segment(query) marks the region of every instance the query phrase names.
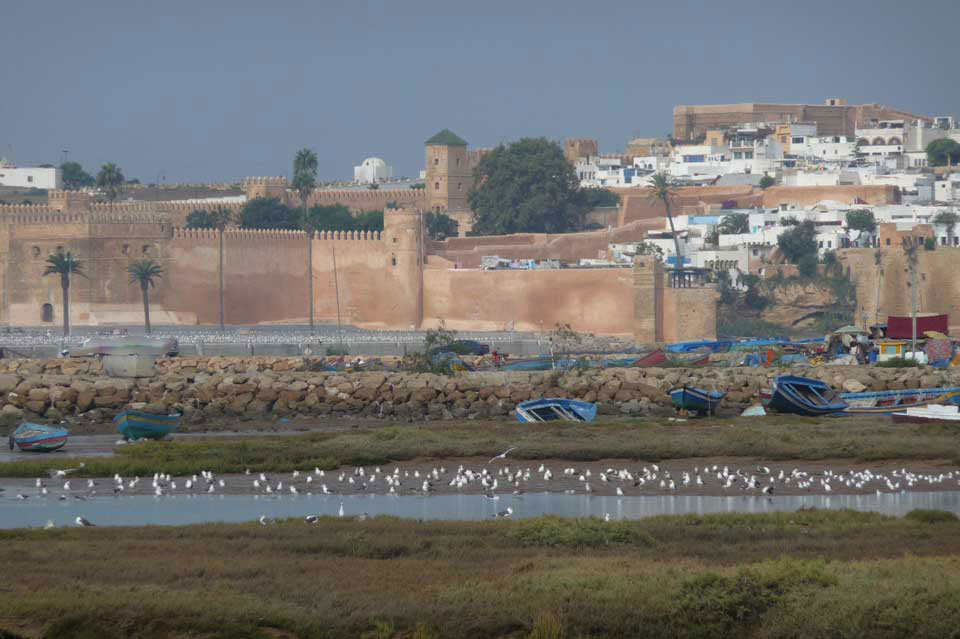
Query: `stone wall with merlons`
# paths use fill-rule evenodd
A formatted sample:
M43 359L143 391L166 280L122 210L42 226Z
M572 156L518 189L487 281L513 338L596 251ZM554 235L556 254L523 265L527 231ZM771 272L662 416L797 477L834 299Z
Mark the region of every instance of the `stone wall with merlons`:
M252 417L347 414L383 417L475 418L507 415L518 402L541 397L565 397L600 403L601 414L644 414L669 406L668 389L681 383L729 393L725 405L732 408L755 402L760 389L769 388L773 378L786 370L732 367L687 369L675 368L626 368L562 372L473 372L449 376L400 372L310 372L312 362L303 358L210 358L159 359L156 376L138 380L105 377L98 359L0 360L0 416L7 422L17 419L67 419L84 414L104 420L135 402L152 412L182 411L193 420L226 415ZM824 366L813 369L798 369L792 372L828 381L834 388L852 392L960 385L960 372L948 370Z

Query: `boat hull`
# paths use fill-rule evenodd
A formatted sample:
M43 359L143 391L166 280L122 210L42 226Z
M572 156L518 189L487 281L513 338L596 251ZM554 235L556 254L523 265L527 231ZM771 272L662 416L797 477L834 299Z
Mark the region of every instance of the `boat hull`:
M675 407L681 410L693 411L699 414L715 414L726 393L713 392L693 387L684 387L671 388L668 392Z
M597 412L596 405L588 402L559 398L547 398L536 400L531 400L517 404L516 411L518 421L524 423L533 423L554 421L590 422L595 419Z
M960 405L960 387L913 389L904 390L857 393L840 393L840 397L848 404L847 408L836 414L840 416L875 415L890 415L908 408L924 406L932 403Z
M124 411L116 416L114 420L117 424L117 429L126 441L132 441L143 439L162 439L175 430L179 424L181 415L158 415L136 411Z
M769 406L779 412L807 416L823 416L837 413L845 409L848 404L834 394L827 384L816 380L792 376L779 376L775 380Z
M69 434L66 429L56 428L38 424L24 423L19 426L11 436L12 443L23 452L50 452L60 449L67 443Z

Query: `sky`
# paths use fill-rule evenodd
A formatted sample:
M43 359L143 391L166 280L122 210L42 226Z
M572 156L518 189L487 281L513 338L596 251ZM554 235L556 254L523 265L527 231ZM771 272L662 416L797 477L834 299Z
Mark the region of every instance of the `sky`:
M424 163L423 140L448 127L476 147L487 147L529 136L597 138L602 152L617 152L634 136L664 136L671 131L674 105L746 102L819 103L829 97L847 98L852 103L876 102L927 115L960 115L960 87L956 71L960 1L923 0L911 5L886 0L649 2L403 0L383 1L115 0L0 0L0 154L22 166L59 162L66 155L93 173L103 162L116 162L130 179L170 182L232 181L255 175L289 175L295 151L306 146L318 153L320 180L352 179L352 167L371 155L384 158L397 175L416 176Z

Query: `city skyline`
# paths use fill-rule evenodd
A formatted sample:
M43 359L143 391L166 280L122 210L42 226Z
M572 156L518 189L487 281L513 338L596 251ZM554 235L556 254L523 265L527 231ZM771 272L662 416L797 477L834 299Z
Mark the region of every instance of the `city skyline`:
M6 57L29 63L6 66L2 76L18 101L0 102L0 116L8 125L0 139L0 154L21 165L61 162L65 149L90 172L111 160L140 181L231 181L247 175L288 175L295 150L305 146L317 150L321 179L349 179L354 166L370 155L384 158L397 175L416 177L423 164L423 140L443 128L451 128L476 148L529 136L597 138L604 151L619 151L632 136L663 136L671 130L674 105L740 102L820 102L829 97L847 98L851 103L876 102L927 115L952 114L960 92L933 62L948 52L950 29L960 15L956 5L931 1L919 15L905 16L891 3L814 4L802 13L785 17L749 1L709 7L683 2L638 10L635 21L570 3L553 3L549 11L497 2L482 6L428 2L407 5L286 3L279 10L250 3L193 5L172 1L160 12L151 6L104 2L95 7L60 6L60 20L50 21L35 4L9 7L3 31ZM881 36L911 42L910 48L884 49Z

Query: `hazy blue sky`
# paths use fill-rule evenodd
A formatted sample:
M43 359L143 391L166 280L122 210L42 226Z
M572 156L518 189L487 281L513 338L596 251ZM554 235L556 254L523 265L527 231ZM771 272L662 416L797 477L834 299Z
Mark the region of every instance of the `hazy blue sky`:
M524 136L596 136L605 152L620 149L631 135L661 136L672 130L673 105L754 101L819 102L828 97L846 97L852 102L879 102L930 115L959 114L960 90L956 69L960 1L920 1L911 5L887 0L650 2L393 0L388 2L332 1L73 0L56 2L1 0L0 23L0 154L22 164L59 162L62 148L91 171L105 161L116 161L128 175L150 183L162 169L169 181L230 180L250 175L288 175L295 150L306 145L318 151L321 178L352 178L352 166L371 154L385 158L399 174L414 175L423 166L423 141L442 127L451 128L475 146L488 146Z

